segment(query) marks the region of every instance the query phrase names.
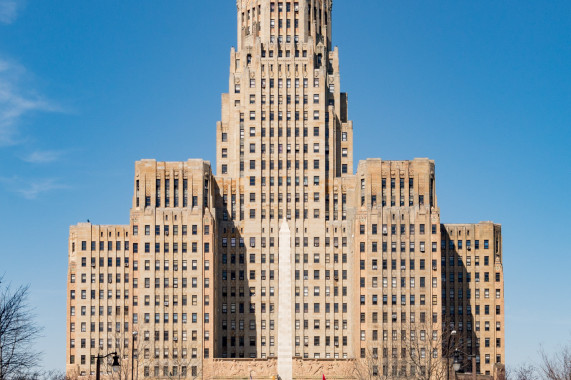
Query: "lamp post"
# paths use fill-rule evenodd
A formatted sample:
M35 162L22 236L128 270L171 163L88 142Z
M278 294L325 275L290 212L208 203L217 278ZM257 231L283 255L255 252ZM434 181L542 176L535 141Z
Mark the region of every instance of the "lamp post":
M106 355L96 357L96 380L100 380L100 370L101 360L104 359L108 358L109 356L113 355L113 360L112 367L114 372L118 371L120 366L119 361L119 357L116 352L113 352Z
M450 357L450 349L451 345L452 337L456 335L456 330L452 330L449 335L448 340L446 355L446 364L447 362L446 371L447 380L450 380L450 365L449 361Z
M132 341L131 352L131 380L134 380L134 358L135 342L137 338L137 331L133 331Z

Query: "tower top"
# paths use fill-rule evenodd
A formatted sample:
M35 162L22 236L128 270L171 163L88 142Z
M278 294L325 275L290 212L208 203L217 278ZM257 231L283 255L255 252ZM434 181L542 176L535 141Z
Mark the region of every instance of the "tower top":
M331 22L332 0L237 0L238 31L238 50L250 46L254 46L258 41L263 44L291 44L310 43L317 44L321 42L330 50L331 42Z

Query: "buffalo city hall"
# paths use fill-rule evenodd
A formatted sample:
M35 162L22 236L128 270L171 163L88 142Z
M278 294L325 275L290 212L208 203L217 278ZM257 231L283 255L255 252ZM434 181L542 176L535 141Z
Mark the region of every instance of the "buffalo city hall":
M442 224L437 200L434 161L422 157L406 161L360 160L354 173L353 124L348 118L348 95L341 92L338 48L332 48L332 0L237 0L238 46L231 50L229 92L222 95L221 120L216 127L216 176L209 162L195 158L184 162L136 161L129 225L95 225L83 222L70 228L67 306L67 373L82 378L95 377L97 356L116 351L121 362L118 373L104 360L101 367L103 377L119 379L261 379L382 378L441 379L451 376L495 377L505 361L504 295L501 226L488 221L475 224ZM452 368L454 362L461 366L456 374Z

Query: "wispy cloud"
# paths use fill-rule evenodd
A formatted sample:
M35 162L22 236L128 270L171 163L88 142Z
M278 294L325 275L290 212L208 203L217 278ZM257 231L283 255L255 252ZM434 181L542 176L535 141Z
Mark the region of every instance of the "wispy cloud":
M19 7L21 6L21 2L17 0L0 0L0 23L9 24L13 23L17 16Z
M18 177L4 178L0 177L0 183L4 184L8 191L14 192L27 199L32 200L37 198L44 193L49 192L54 190L69 189L69 186L62 183L57 178L31 179L25 179Z
M27 114L38 111L49 112L61 111L58 107L20 84L20 78L26 71L22 66L7 61L0 58L0 146L13 145L17 143L18 129L21 119Z
M23 161L34 164L45 164L54 162L59 160L66 152L61 151L57 151L50 150L46 151L37 151L33 152L22 158Z

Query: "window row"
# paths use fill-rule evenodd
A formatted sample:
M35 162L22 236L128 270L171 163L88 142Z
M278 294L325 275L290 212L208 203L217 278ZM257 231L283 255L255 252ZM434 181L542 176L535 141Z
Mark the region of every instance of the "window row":
M299 105L302 100L304 106L309 104L309 95L305 94L303 98L298 94L294 95L288 94L285 97L285 104L290 105L292 104ZM256 94L249 94L249 105L256 105ZM320 104L320 94L313 94L312 100L312 104ZM265 105L268 104L268 96L262 93L260 101L261 105ZM284 95L277 95L277 105L284 105ZM276 96L270 93L269 98L269 104L274 105ZM250 79L250 87L255 87L255 79ZM328 99L328 105L334 106L334 99ZM240 100L236 99L234 103L236 107L240 107ZM274 137L273 128L270 128L270 137ZM265 128L262 128L262 137L265 137ZM297 132L295 137L299 137L299 128L296 128ZM308 134L304 132L304 137L308 137ZM289 132L287 137L291 137L291 132ZM243 116L240 116L240 120L243 121ZM250 132L250 136L255 136L255 135ZM292 82L287 82L288 86ZM281 137L282 133L280 132L279 136ZM298 84L298 80L296 80L296 84ZM307 128L303 129L307 131Z
M104 315L111 316L119 316L123 315L128 316L129 314L129 306L107 306L107 312L105 315L105 307L103 306L95 307L97 306L90 306L90 316L97 316L95 315L104 316ZM87 316L87 306L81 306L80 310L81 316ZM70 316L76 316L76 307L71 305L70 310Z
M165 377L178 377L185 378L189 375L188 366L184 365L180 366L180 372L178 366L171 366L173 367L168 366L153 366L153 377L158 378L161 374ZM190 376L195 379L198 375L198 366L190 366ZM145 379L146 378L151 376L151 366L145 366L143 371ZM204 357L207 358L209 357L206 353L208 349L205 349L205 353Z
M110 257L106 258L100 257L98 259L95 257L90 257L90 265L93 269L98 265L102 268L106 266L110 268L114 266L118 268L123 266L127 269L129 266L129 257L120 258L122 257L114 257L116 258ZM87 267L87 257L81 257L81 267Z
M242 298L245 297L245 287L238 287L238 294L236 291L237 287L230 287L230 297L236 297L237 295ZM325 286L325 296L331 296L331 286ZM333 289L333 296L338 298L339 294L339 287L335 286ZM222 287L222 297L228 297L228 287ZM256 287L249 287L250 296L255 296L256 292ZM301 294L300 287L295 287L295 296L300 298ZM342 296L345 297L347 296L347 287L343 286L342 288ZM266 287L261 287L261 295L266 297ZM274 296L274 287L269 287L270 296ZM309 291L307 287L304 287L304 296L308 296ZM314 289L314 294L319 295L320 291L318 286L318 289Z
M246 264L246 256L243 252L237 255L234 253L230 253L230 264ZM268 254L263 254L259 255L260 258L259 262L265 265L268 261L271 264L275 263L275 256L273 253L269 255L269 261L267 260ZM321 260L321 254L317 253L314 253L312 263L315 264L319 264ZM255 252L248 255L249 259L248 262L253 264L257 262ZM228 253L222 253L222 264L228 264ZM303 256L303 264L309 264L309 254L305 253ZM295 254L295 264L301 264L301 254ZM327 264L331 263L331 254L324 254L325 258L325 263ZM333 263L339 263L339 254L333 254ZM262 236L262 247L266 247L266 238ZM270 238L270 247L274 247L273 238ZM343 263L346 263L346 254L342 255ZM423 269L424 260L423 259L422 268ZM227 245L223 245L223 247L227 247ZM327 243L326 246L330 246Z
M330 313L330 312L337 313L348 313L347 303L324 303L323 312ZM295 313L302 313L302 305L303 307L303 313L308 314L310 309L310 303L295 303ZM314 314L318 314L322 312L321 303L313 303L311 309Z
M442 311L443 315L446 315L446 310L448 310L451 316L458 315L463 315L463 305L459 305L456 309L454 305L442 306ZM491 305L484 305L483 315L491 315ZM481 305L474 305L474 315L482 315L481 309ZM472 305L466 305L466 314L471 316L472 312ZM495 315L501 315L501 306L496 304L495 309Z
M458 267L464 267L464 258L461 256L456 256L456 259L453 254L449 254L448 259L448 267L454 267L456 263ZM465 256L465 266L472 266L472 257L474 260L474 266L480 266L480 256ZM441 262L443 268L447 266L446 254L442 254ZM484 266L489 266L490 264L489 256L484 256Z
M126 273L122 276L121 273L116 273L115 275L111 273L107 273L107 280L105 280L105 274L101 273L98 276L99 284L107 282L108 284L117 283L121 283L123 278L123 283L129 283L130 278L129 273ZM97 281L97 274L92 273L90 277L90 283L95 284ZM81 277L81 283L87 283L87 274L82 272ZM70 283L76 283L76 274L70 274Z
M426 259L421 259L417 260L413 259L406 260L401 258L399 262L397 259L391 259L390 262L390 270L403 270L407 269L407 265L408 263L408 268L412 271L417 269L416 263L418 262L418 270L426 270ZM380 260L378 259L370 259L370 270L379 270L379 263L380 261L382 270L389 270L389 259L384 259ZM366 260L360 260L360 270L367 270ZM432 264L433 268L436 268L436 260L432 260ZM400 266L396 265L400 264Z
M408 252L412 253L415 252L416 243L414 241L410 241L408 245ZM366 242L359 242L359 253L366 253ZM424 241L419 241L419 252L423 253L426 252L426 245ZM378 242L371 242L371 246L370 251L372 253L378 252ZM400 248L399 252L407 252L407 246L406 242L402 241L400 243ZM381 244L382 252L388 252L388 242L383 241ZM397 248L398 242L391 242L391 252L393 253L397 252ZM437 242L432 242L431 252L437 252Z
M165 185L163 189L160 178L157 178L155 185L155 207L160 207L163 205L162 200L163 190L164 188L164 207L171 207L170 179L165 179L164 183ZM189 194L188 183L188 179L183 179L182 194L182 207L188 207L189 196L191 195L192 207L196 207L199 206L199 196ZM173 195L173 200L172 207L180 207L179 201L179 197L181 193L181 190L179 186L179 179L174 178ZM140 181L136 179L136 189L135 191L136 207L140 207L141 200L140 191ZM144 201L145 207L151 207L152 196L145 196ZM208 192L208 178L204 182L205 192ZM208 197L204 196L204 205L208 207Z
M183 226L176 225L172 225L172 232L173 236L178 236L180 231L183 237L188 235L188 225L181 225ZM163 225L162 228L163 233L165 236L169 236L171 229L171 225ZM151 236L151 225L144 225L144 236ZM155 225L154 230L154 236L161 236L161 225ZM191 235L198 235L198 225L191 225ZM210 225L204 225L203 230L203 235L210 235ZM133 236L138 236L139 230L139 225L132 225L133 232Z
M389 317L389 312L382 312L382 319L379 318L379 313L375 312L369 313L371 323L388 323L390 322L395 323L399 322L404 323L410 322L412 324L416 323L416 312L409 312L407 321L407 312L401 312L400 315L395 311L390 314L390 320ZM427 322L427 317L425 312L420 312L419 317L419 322L423 324ZM360 323L367 323L367 313L362 312L360 315ZM438 317L437 313L432 313L432 323L438 323ZM398 317L400 316L400 320Z
M179 319L179 313L172 313L172 319L170 318L171 316L169 313L154 313L154 318L153 320L155 324L164 323L177 323L181 322L184 324L188 323L188 317L187 313L181 313L181 318ZM198 323L198 313L190 313L190 323ZM147 324L151 322L151 313L144 313L143 318L143 323ZM204 313L204 323L209 323L210 319L209 313ZM168 334L168 330L164 333ZM164 336L168 337L168 335Z
M169 271L171 268L169 260L163 260L161 266L161 260L155 260L154 265L154 269L157 271L162 271L160 270ZM151 270L151 260L144 260L144 270L147 271ZM191 270L198 270L198 260L191 260ZM173 260L173 264L172 268L175 272L179 270L179 260ZM183 271L188 269L188 264L187 260L182 260L182 265L181 267ZM206 271L210 269L210 261L205 259L204 264L204 268Z
M106 241L108 242L103 241L99 241L99 244L93 240L90 245L91 251L97 251L97 247L99 251L104 251L106 246L108 251L114 251L112 250L121 251L121 247L123 246L125 251L129 251L129 241ZM87 251L88 241L81 241L81 251ZM75 243L72 243L72 251L75 252Z
M390 235L396 235L398 234L403 235L407 235L407 224L391 224L390 229ZM426 224L420 224L417 225L413 224L408 224L408 234L415 235L418 227L418 232L420 235L424 235L426 231ZM378 234L378 224L371 224L370 234L374 235ZM359 229L359 235L366 235L366 227L364 224L360 224ZM382 235L387 236L389 230L387 224L382 224ZM431 233L436 235L437 231L437 225L432 223L431 228Z
M99 332L105 332L105 323L103 322L95 323L97 322L90 322L88 330L88 322L80 322L80 332L92 332L90 333ZM114 322L116 323L110 322L106 322L107 327L106 331L109 332L125 332L125 333L129 332L129 322ZM70 326L70 332L76 332L76 323L71 321Z
M389 295L383 293L382 298L382 305L391 305L396 306L397 304L403 306L407 306L407 298L408 300L408 305L415 306L417 301L417 295L412 294L408 295L400 295L400 301L395 293L390 296L391 301L389 301ZM375 306L381 304L378 295L371 295L371 305ZM418 296L419 300L419 305L426 305L426 295L421 294ZM366 305L367 303L365 295L360 295L360 305ZM437 305L437 296L433 295L432 298L432 305Z
M458 321L451 321L450 324L451 328L456 329L459 331L464 331L464 324L462 320ZM484 321L484 331L489 332L492 324L493 327L493 322L488 321ZM474 321L474 331L481 331L481 321ZM472 331L472 320L467 320L466 323L466 331ZM496 320L495 325L495 331L501 331L501 322Z
M313 79L313 87L317 89L320 85L320 78L317 77ZM260 82L261 82L261 88L264 89L268 87L268 81L266 78L262 78ZM284 79L278 77L277 82L277 88L284 88ZM276 80L273 78L269 78L269 88L276 88ZM293 83L295 88L300 88L301 84L300 78L295 78ZM256 88L256 79L252 78L249 82L249 88ZM292 88L292 81L289 77L285 80L286 88ZM309 88L309 78L303 78L303 88ZM241 87L238 82L235 86L235 93L240 93ZM264 50L262 53L262 57L264 57ZM261 68L265 70L265 67ZM273 65L270 66L273 67Z
M406 289L408 281L410 285L408 286L412 289L416 288L417 281L416 277L409 277L407 282L407 277L400 277L400 286L397 286L398 277L391 277L391 288L397 288ZM379 277L371 277L370 286L373 288L379 288ZM418 284L421 289L427 287L425 277L418 277ZM360 288L367 288L365 277L360 277ZM388 277L382 277L382 288L388 288ZM432 288L437 288L438 282L437 284L438 279L434 276L432 279ZM373 304L376 304L376 296L373 296L374 300Z
M164 306L164 308L168 308L171 304L169 295L164 295L162 304L160 295L154 295L154 306ZM179 306L179 295L172 295L172 306L175 307ZM144 295L144 306L151 306L151 295ZM191 306L198 306L198 295L191 295ZM188 299L187 295L182 295L181 298L182 302L181 303L182 306L188 306ZM204 304L205 306L209 305L210 301L209 296L205 294L204 299ZM134 306L138 306L138 298L134 296Z
M284 12L284 3L286 12L290 12L292 9L292 4L293 6L293 10L298 13L300 9L299 4L297 1L292 3L291 1L286 1L285 3L283 2L278 2L277 5L277 9L276 6L276 2L271 2L270 5L270 10L272 13L276 11L276 9L280 12Z
M277 147L277 153L282 153L286 152L288 153L292 153L292 144L269 144L269 151L270 155L276 153L275 147ZM256 143L249 143L249 153L253 154L256 153ZM314 143L312 152L318 154L320 151L320 143ZM267 144L261 144L261 148L260 152L263 154L268 152L266 148ZM303 144L303 153L308 153L309 149L308 144ZM295 144L294 148L296 153L300 153L300 144ZM325 153L329 153L329 148L326 144ZM296 169L299 169L299 161L296 161ZM291 169L291 160L288 164L288 169ZM324 162L327 169L328 164L328 161ZM299 180L297 180L296 184L299 184ZM285 145L286 150L283 149ZM288 181L291 183L291 180Z
M114 298L118 300L123 299L129 299L129 289L125 289L122 294L121 290L117 289L114 296L113 290L107 290L107 292L104 290L80 290L79 293L82 300L88 299L88 293L91 300L100 299L100 300L107 299L114 299ZM70 299L75 301L76 297L76 290L70 290ZM106 292L107 296L105 297Z
M456 298L460 300L464 298L464 289L460 288L461 289L451 289L448 291L449 297L451 300ZM479 289L474 289L475 297L476 299L480 299L481 289L477 288ZM472 289L466 289L465 291L466 295L466 299L471 299ZM496 288L495 293L495 298L500 300L501 296L501 290ZM490 298L490 289L483 289L484 294L484 298ZM446 301L447 295L446 289L443 289L442 294L442 298Z
M170 253L171 249L171 243L163 243L161 252L161 243L154 243L154 253ZM179 246L181 253L188 253L188 243L184 242L180 245L176 242L172 244L172 253L179 253ZM198 253L198 242L191 242L191 253ZM144 253L151 253L151 243L144 243ZM204 248L203 253L210 253L210 243L206 242L203 246ZM138 243L133 243L133 252L138 254L139 250Z
M453 240L448 240L448 250L452 251L456 249L454 248L460 249L464 248L463 247L463 240L457 240L455 246L455 241ZM472 244L471 246L472 240L466 240L466 248L467 250L471 250L472 246ZM447 250L446 239L442 239L441 243L442 249L443 250ZM474 240L474 249L480 249L480 240ZM484 240L484 249L489 249L489 240L485 239L487 240Z
M162 278L163 288L169 288L171 285L171 278ZM198 288L198 278L192 276L191 281L191 288ZM154 288L157 289L161 288L161 278L154 278ZM179 288L179 278L175 277L176 278L172 278L172 288ZM144 288L151 288L151 278L144 278ZM183 289L188 287L188 282L186 277L182 277L181 286ZM204 288L210 288L210 278L204 278ZM137 287L134 280L134 288L138 288Z
M472 281L472 272L467 272L461 271L457 273L449 273L448 278L450 283L456 282L460 283L464 282L464 274L466 275L465 278L467 283ZM474 281L477 283L481 281L480 272L474 272ZM484 282L490 282L490 272L484 272L483 278ZM495 282L501 282L501 275L498 271L495 274ZM447 279L445 272L442 275L442 282L445 283Z

